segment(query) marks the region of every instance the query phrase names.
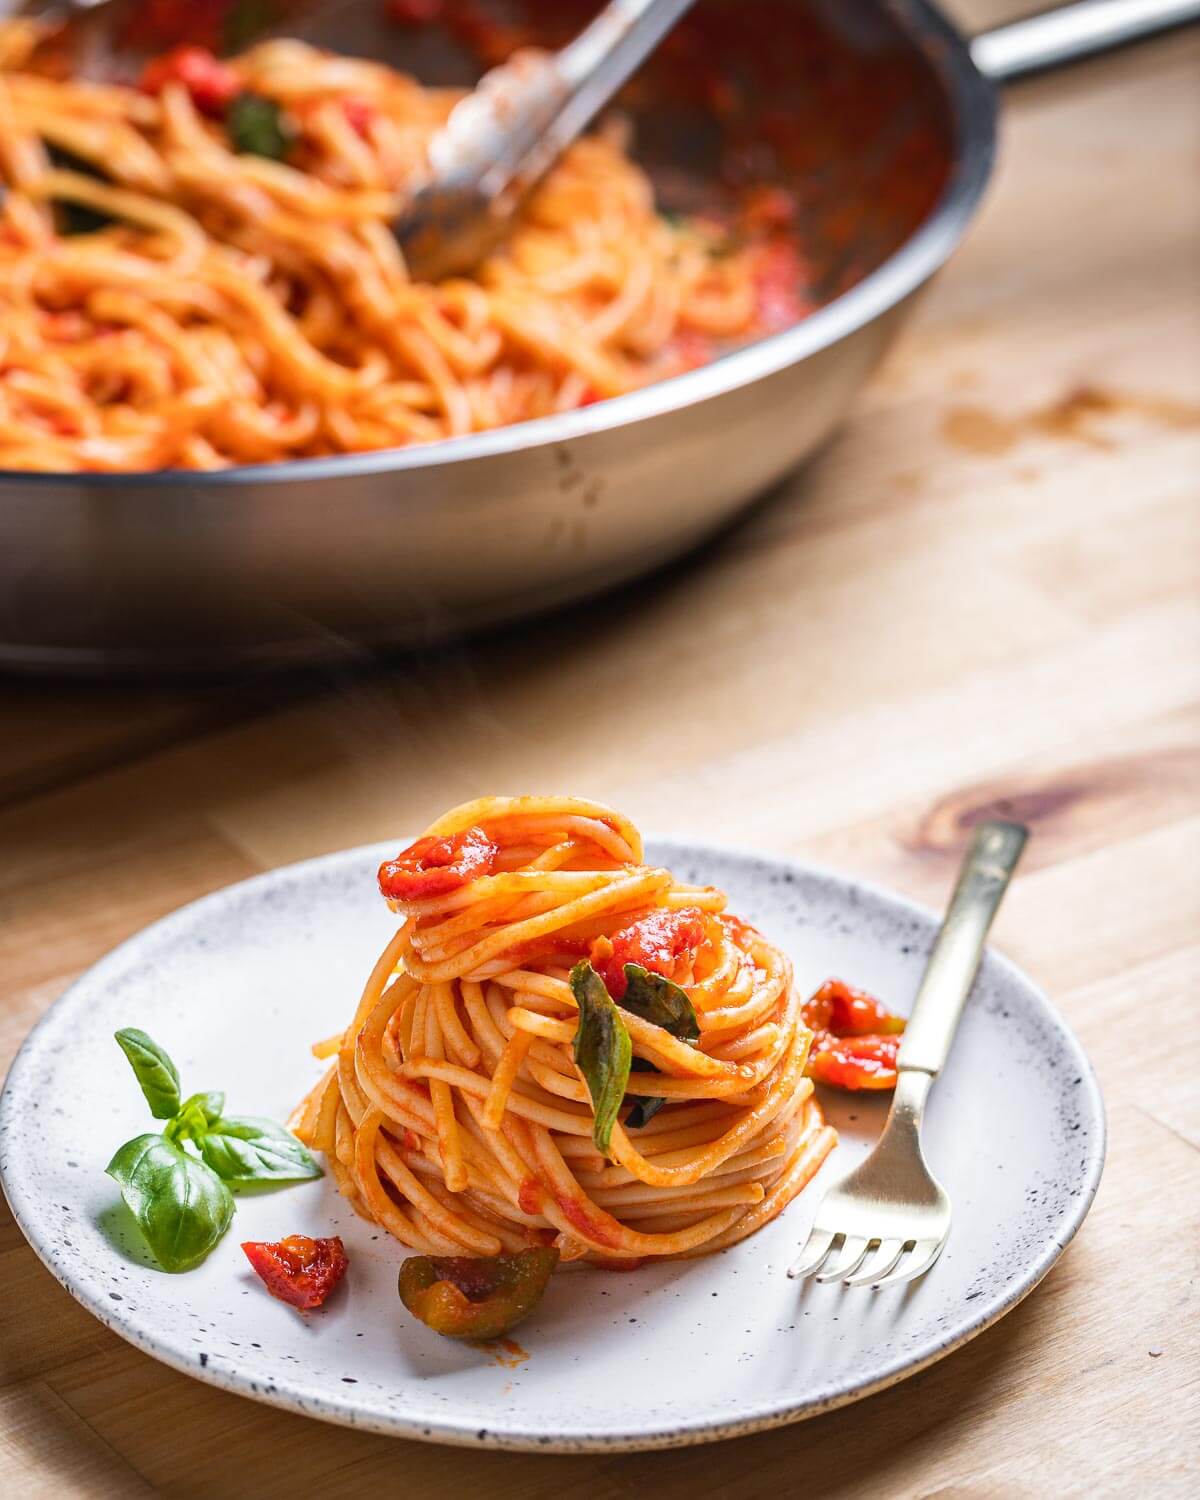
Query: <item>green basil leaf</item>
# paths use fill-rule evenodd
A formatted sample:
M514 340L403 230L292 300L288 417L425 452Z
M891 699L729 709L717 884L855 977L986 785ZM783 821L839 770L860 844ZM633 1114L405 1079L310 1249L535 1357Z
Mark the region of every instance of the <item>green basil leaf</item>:
M694 1008L685 991L672 981L637 964L629 963L623 965L627 983L626 992L620 1003L623 1008L664 1029L680 1040L695 1041L699 1039L700 1029Z
M203 1159L224 1181L236 1184L267 1181L295 1181L322 1176L322 1170L301 1142L286 1130L268 1120L254 1117L218 1119L198 1143Z
M207 1091L191 1095L184 1103L181 1112L185 1114L194 1109L199 1111L208 1127L214 1124L220 1119L224 1107L225 1095L220 1091Z
M144 1032L136 1028L125 1028L115 1033L115 1038L130 1062L154 1117L160 1119L172 1119L181 1108L178 1071L169 1056Z
M235 150L244 154L254 154L277 160L285 159L292 142L294 133L279 105L271 100L246 91L234 98L228 107L225 123Z
M570 973L570 984L579 1009L579 1020L574 1042L574 1058L588 1086L594 1109L593 1141L599 1151L608 1154L613 1126L623 1097L631 1066L632 1047L628 1032L601 978L589 962L583 960L576 964Z
M183 1105L179 1111L166 1125L163 1133L169 1141L180 1142L190 1139L197 1143L201 1142L208 1132L212 1123L220 1117L220 1107L223 1103L223 1094L198 1094L190 1097ZM209 1106L216 1101L218 1107L214 1110L206 1106L206 1100Z
M234 1200L228 1188L209 1167L160 1134L146 1134L129 1141L116 1152L105 1171L119 1183L124 1198L157 1261L167 1272L187 1271L205 1258L225 1233L234 1213Z

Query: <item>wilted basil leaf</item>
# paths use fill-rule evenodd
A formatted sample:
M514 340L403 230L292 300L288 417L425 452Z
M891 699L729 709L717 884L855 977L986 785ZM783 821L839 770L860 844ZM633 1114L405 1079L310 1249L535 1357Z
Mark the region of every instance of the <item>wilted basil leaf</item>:
M269 1120L253 1117L217 1119L198 1144L205 1162L226 1182L237 1184L267 1181L293 1181L322 1176L322 1170L301 1142L287 1131Z
M667 1102L666 1098L661 1096L635 1096L631 1110L623 1123L626 1129L641 1129L650 1121Z
M169 1056L144 1032L136 1028L125 1028L115 1033L115 1038L131 1064L154 1117L160 1119L171 1119L180 1109L180 1092L178 1071Z
M612 1128L623 1098L631 1066L632 1048L628 1032L600 976L587 960L576 963L570 974L570 984L579 1009L579 1021L574 1043L574 1058L587 1083L594 1107L593 1141L599 1151L607 1154L610 1147Z
M159 1134L147 1134L128 1141L113 1157L105 1171L119 1183L124 1198L158 1263L168 1272L186 1271L204 1259L224 1234L234 1213L234 1199L225 1184L202 1162L186 1153L183 1148Z
M667 1101L663 1096L626 1095L631 1102L631 1108L623 1122L625 1129L640 1129L648 1123ZM656 1073L660 1071L654 1064L645 1059L635 1056L631 1059L631 1071Z
M226 125L233 145L239 153L253 154L277 160L285 158L292 142L293 133L280 106L273 101L246 91L232 100L226 115Z
M664 1029L680 1040L695 1041L699 1039L700 1029L694 1008L685 991L672 981L637 964L628 963L623 966L628 986L621 1002L623 1008Z

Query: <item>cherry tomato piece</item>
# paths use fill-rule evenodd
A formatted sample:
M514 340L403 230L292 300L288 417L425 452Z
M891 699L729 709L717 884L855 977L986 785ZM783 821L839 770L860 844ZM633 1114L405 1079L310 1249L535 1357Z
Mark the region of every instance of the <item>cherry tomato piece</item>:
M215 57L207 48L195 46L181 46L148 63L139 80L139 86L144 93L157 94L170 82L180 82L185 86L197 108L206 115L220 118L232 100L242 91L240 80L234 71Z
M560 1258L555 1247L536 1247L511 1255L493 1257L417 1256L404 1260L399 1275L399 1295L405 1308L428 1327L447 1338L492 1339L504 1334L535 1309Z
M381 892L388 899L401 902L413 901L449 893L491 872L498 850L481 827L474 826L453 835L419 839L394 858L381 864L378 878Z
M866 1035L838 1037L826 1032L815 1035L805 1071L815 1082L848 1090L881 1090L894 1088L897 1076L896 1061L900 1040L896 1035Z
M804 1006L805 1023L815 1030L828 1030L838 1037L902 1033L905 1026L904 1018L891 1012L876 998L839 980L832 979L825 982Z
M307 1310L320 1307L345 1273L349 1263L340 1237L314 1239L303 1235L291 1235L278 1242L243 1242L242 1248L252 1266L272 1296L300 1309Z
M814 1033L805 1073L816 1082L850 1090L894 1088L900 1036L905 1027L905 1019L891 1012L874 997L839 980L827 980L802 1007L803 1021Z
M592 948L591 962L602 978L611 997L619 1001L625 994L627 982L623 967L628 963L637 964L668 979L674 979L682 963L688 968L705 937L702 913L696 908L678 909L660 909L619 930L609 938L597 939Z

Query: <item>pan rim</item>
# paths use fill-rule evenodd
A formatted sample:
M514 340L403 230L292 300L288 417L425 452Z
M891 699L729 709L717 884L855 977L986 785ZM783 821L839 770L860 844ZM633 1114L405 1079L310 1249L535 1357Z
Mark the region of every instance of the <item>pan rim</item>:
M995 152L997 102L995 85L976 67L963 34L928 0L878 0L919 51L941 84L950 114L952 165L940 195L926 218L899 248L857 284L787 329L726 353L710 364L587 407L490 430L405 447L208 470L172 469L95 472L0 469L0 487L48 490L130 490L156 492L184 487L192 495L205 495L244 485L287 485L442 469L553 448L565 442L607 434L737 391L819 354L888 313L923 286L951 256L966 231L990 178Z

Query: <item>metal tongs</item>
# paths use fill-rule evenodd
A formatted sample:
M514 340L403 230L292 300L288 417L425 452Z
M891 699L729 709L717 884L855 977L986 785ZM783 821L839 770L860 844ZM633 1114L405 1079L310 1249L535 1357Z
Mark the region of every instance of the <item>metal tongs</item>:
M460 101L428 146L428 173L394 226L413 277L427 281L470 271L499 242L522 199L666 35L694 0L611 0L578 37L557 53L526 48L484 75L475 90ZM118 0L22 0L17 14L80 28L94 16L112 13Z
M428 147L429 175L394 226L413 277L427 281L470 271L499 242L522 199L663 38L694 0L612 0L576 39L559 52L520 51L484 76L475 90L459 102Z

